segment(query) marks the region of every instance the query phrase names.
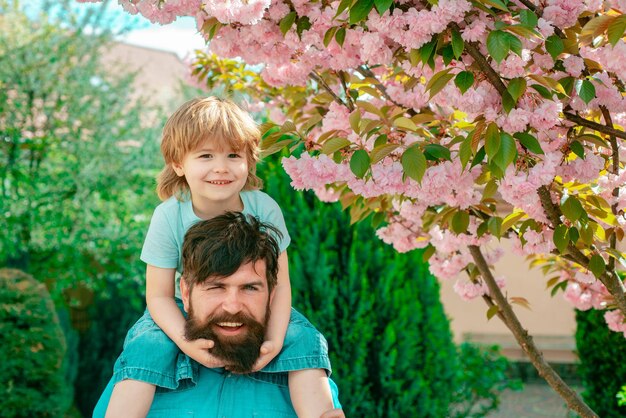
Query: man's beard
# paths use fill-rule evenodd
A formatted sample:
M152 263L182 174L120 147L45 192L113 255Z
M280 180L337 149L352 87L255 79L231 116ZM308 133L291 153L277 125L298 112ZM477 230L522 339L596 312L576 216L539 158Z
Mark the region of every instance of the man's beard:
M202 338L214 341L214 347L208 350L211 354L223 360L229 370L238 373L249 373L260 354L260 348L264 340L265 331L269 314L269 303L263 325L253 318L243 313L232 315L225 313L211 316L204 321L194 316L193 307L189 306L188 317L185 326L185 336L189 341ZM213 327L222 322L234 322L244 324L247 331L244 335L233 337L223 337L213 331Z

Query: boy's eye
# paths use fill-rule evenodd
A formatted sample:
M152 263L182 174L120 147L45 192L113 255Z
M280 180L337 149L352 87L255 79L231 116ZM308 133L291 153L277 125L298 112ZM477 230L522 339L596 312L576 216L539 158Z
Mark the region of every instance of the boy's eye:
M240 154L234 153L232 153L227 156L230 158L239 158L241 157Z
M206 154L201 154L199 158L212 158L213 156L212 154L204 153Z

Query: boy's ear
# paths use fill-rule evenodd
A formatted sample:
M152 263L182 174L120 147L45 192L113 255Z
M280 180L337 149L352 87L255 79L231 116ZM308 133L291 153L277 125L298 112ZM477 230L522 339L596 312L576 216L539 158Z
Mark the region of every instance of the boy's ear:
M179 177L182 177L184 174L183 168L181 164L173 162L171 165L172 168Z
M181 277L180 282L180 287L184 310L188 313L189 301L190 295L190 291L189 287L183 277Z

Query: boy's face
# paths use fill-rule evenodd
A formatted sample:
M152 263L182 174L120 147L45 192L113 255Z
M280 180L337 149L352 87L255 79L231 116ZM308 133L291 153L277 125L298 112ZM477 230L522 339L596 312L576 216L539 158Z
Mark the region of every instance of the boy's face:
M186 155L181 163L173 163L172 166L178 176L185 176L191 192L192 200L197 215L202 218L208 218L228 210L242 210L242 204L238 193L244 188L247 180L249 169L246 156L243 152L236 153L226 144L220 144L216 141L206 140L199 147ZM221 209L216 214L215 208Z

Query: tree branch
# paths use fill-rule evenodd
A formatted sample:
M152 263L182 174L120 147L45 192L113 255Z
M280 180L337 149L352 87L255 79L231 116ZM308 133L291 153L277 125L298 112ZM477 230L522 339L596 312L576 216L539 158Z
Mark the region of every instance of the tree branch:
M564 116L569 120L578 124L582 126L590 128L602 133L609 135L613 135L619 138L626 139L626 132L615 129L616 128L606 126L589 120L572 113L564 112Z
M494 86L501 96L507 93L507 89L504 83L498 74L487 61L474 42L465 42L465 48L468 53L474 60L485 75L490 83ZM449 26L455 30L461 32L461 30L457 23L453 22Z
M337 103L343 106L350 108L328 85L323 79L322 77L318 75L314 70L309 73L309 77L313 79L315 81L325 90L330 94Z
M613 135L609 135L612 153L611 158L611 173L617 176L619 173L620 162L619 157L619 149L616 137ZM613 125L611 115L608 109L602 104L600 108L606 123L607 127L613 129ZM610 247L614 250L616 249L617 241L617 234L613 232L610 237L609 241ZM609 256L608 269L609 271L613 271L615 267L615 258ZM616 216L618 215L617 210L617 200L611 207L612 213ZM615 198L619 197L619 188L615 187L612 192L612 196Z
M583 400L577 393L568 386L545 360L542 354L534 343L533 339L522 326L509 303L500 290L482 253L479 247L474 245L470 245L469 250L479 271L489 290L491 298L495 301L504 320L503 321L513 334L517 341L539 373L558 394L566 401L568 408L574 411L584 418L598 416Z
M605 286L614 299L617 308L626 316L626 289L622 281L613 269L606 271L601 275L598 278ZM562 224L560 208L552 202L549 190L545 186L541 186L537 191L543 208L554 228ZM569 259L574 261L587 270L589 265L589 258L578 249L573 243L569 242L567 250L571 257Z

